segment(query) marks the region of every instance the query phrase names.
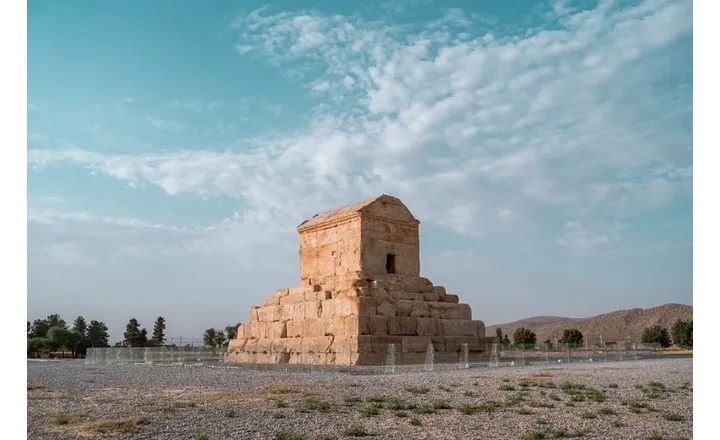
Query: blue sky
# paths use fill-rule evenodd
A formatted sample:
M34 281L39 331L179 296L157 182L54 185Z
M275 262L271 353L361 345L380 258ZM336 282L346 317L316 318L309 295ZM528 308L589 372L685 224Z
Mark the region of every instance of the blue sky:
M92 2L73 9L68 2L28 1L28 320L58 312L69 320L78 315L107 322L115 341L131 316L150 328L158 314L167 318L169 336L199 337L204 329L246 321L249 308L279 288L298 284L297 225L317 212L383 193L400 197L421 221L422 273L471 304L474 316L488 325L536 315L588 316L622 308L648 307L670 302L692 304L692 3L684 0L569 2L504 1L284 2Z

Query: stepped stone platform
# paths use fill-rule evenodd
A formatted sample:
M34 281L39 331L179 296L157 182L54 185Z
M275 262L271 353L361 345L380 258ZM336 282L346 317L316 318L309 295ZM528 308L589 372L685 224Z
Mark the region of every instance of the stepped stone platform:
M379 365L386 361L389 345L394 344L398 363L423 363L429 343L434 347L436 361L456 362L464 344L468 344L469 354L483 354L485 349L485 327L483 321L473 320L470 306L460 303L457 295L448 294L442 286L436 286L428 279L420 276L419 245L419 223L401 201L391 196L384 195L318 215L298 226L300 237L300 283L298 287L280 289L271 297L265 298L260 306L251 308L248 323L239 325L236 338L229 342L227 359L228 363L278 363L340 365Z

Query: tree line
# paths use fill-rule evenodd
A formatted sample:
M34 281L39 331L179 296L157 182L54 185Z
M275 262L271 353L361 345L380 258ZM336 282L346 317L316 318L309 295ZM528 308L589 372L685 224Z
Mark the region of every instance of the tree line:
M104 322L92 320L88 323L84 317L78 316L73 322L71 327L57 314L53 314L43 319L37 319L32 322L27 321L27 354L32 357L44 349L52 351L62 350L71 352L72 357L85 356L87 349L91 347L109 347L109 341L108 327Z
M682 348L692 349L693 345L692 339L693 333L693 321L678 319L670 330L659 325L655 325L650 327L645 328L642 334L641 342L645 344L660 344L662 348L667 348L673 345ZM506 333L503 337L502 328L496 329L496 337L505 346L513 345L522 346L527 346L536 345L537 341L536 334L529 329L524 327L519 327L514 332L512 342ZM584 341L584 336L578 329L570 328L564 330L562 337L558 342L559 344L582 345ZM554 343L548 339L543 343L549 347Z
M69 352L74 357L85 357L88 348L94 347L99 348L110 347L108 328L104 322L93 320L87 321L84 317L78 316L70 326L57 314L53 314L43 319L37 319L32 322L27 321L27 352L29 357L34 357L42 350ZM160 316L155 320L151 335L140 323L135 317L128 320L122 340L114 345L118 347L157 347L166 346L166 319ZM226 347L231 339L236 338L237 326L226 326L223 330L211 328L206 330L203 335L203 344L208 347L215 348Z
M514 345L519 346L527 346L536 345L537 341L536 334L529 329L524 327L519 327L514 331L512 342L506 333L503 337L502 328L496 328L496 336L501 343L506 346ZM563 331L563 336L556 342L560 344L578 345L582 345L584 340L584 336L578 329L572 328L568 328ZM544 340L545 345L550 346L554 343L549 339Z
M654 344L659 344L664 348L674 345L680 348L692 349L693 345L693 321L678 319L673 325L670 330L659 325L655 325L644 329L641 339L641 343Z

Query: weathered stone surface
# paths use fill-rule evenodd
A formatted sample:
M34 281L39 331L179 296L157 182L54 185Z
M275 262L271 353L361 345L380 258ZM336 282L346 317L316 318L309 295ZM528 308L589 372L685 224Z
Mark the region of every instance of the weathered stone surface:
M482 321L473 321L470 306L459 303L458 295L448 295L444 287L434 285L429 279L420 276L418 222L397 198L382 196L318 215L300 225L300 282L297 287L278 289L273 296L262 300L261 306L251 308L248 323L239 325L236 338L228 344L227 362L354 365L376 365L386 362L389 348L394 343L397 363L423 363L428 345L432 344L438 360L455 361L464 343L474 352L483 353L485 326Z

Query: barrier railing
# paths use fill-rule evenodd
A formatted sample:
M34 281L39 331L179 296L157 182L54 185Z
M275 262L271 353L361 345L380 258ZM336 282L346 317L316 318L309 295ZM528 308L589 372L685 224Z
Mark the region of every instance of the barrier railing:
M438 351L431 342L425 348L415 346L413 351L404 350L401 344L375 345L361 357L356 353L328 353L311 347L304 353L272 352L254 352L250 351L235 353L229 357L225 350L200 347L126 347L92 348L87 350L86 364L122 364L230 366L247 367L259 369L306 369L312 370L333 369L369 370L390 373L398 371L421 371L430 372L438 370L535 365L540 364L565 364L638 360L663 351L658 344L621 343L598 345L546 344L536 345L516 345L488 344L479 347L475 344L463 343L454 351Z

